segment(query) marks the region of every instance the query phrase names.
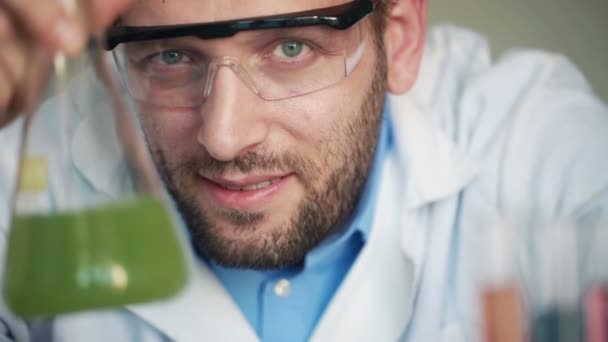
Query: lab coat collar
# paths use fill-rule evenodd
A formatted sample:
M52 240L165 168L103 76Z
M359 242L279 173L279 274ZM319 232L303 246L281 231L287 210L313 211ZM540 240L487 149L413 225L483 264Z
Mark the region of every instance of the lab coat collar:
M189 280L184 290L176 296L163 301L129 306L127 309L153 326L171 339L177 341L197 341L201 340L254 342L258 340L255 332L223 286L209 268L197 259L190 247L185 247L189 266Z
M472 180L477 173L479 168L476 161L467 154L462 147L458 145L432 122L432 113L430 108L420 101L415 92L399 96L388 96L392 106L391 116L393 124L395 147L398 152L403 174L406 179L405 190L405 208L410 209L416 209L426 204L440 200L458 192Z

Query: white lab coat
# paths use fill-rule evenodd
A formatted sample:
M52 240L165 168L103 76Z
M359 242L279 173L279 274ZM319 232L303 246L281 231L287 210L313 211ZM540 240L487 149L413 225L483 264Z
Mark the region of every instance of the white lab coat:
M593 97L588 85L572 65L562 57L539 52L515 52L492 64L485 40L473 33L444 25L430 32L419 80L413 90L406 95L390 97L395 136L395 147L385 162L370 238L326 310L312 336L312 341L475 341L477 334L475 290L474 233L508 216L523 224L538 224L556 216L574 213L582 220L601 209L606 202L608 185L608 159L603 155L608 144L608 114L604 104ZM51 324L37 322L33 333L52 333L55 341L257 341L256 335L226 291L210 270L188 251L191 278L187 287L178 297L162 302L130 306L124 309L76 314L55 319ZM111 149L87 154L87 135L102 132L105 123L86 117L74 127L73 155L75 168L82 176L83 193L89 196L108 196L121 187L113 175L120 157ZM14 157L8 146L15 144L17 134L9 129L0 138L0 195L6 196L11 188ZM24 323L5 312L2 319L16 341L27 341L29 333Z

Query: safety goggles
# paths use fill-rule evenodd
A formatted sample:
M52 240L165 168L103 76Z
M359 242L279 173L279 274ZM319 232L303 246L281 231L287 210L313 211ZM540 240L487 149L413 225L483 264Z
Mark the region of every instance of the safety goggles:
M359 23L374 10L375 0L357 0L345 4L303 12L209 23L143 27L115 26L109 30L106 41L107 49L112 51L131 96L138 101L154 105L172 107L185 107L200 106L211 93L216 73L222 67L230 68L258 97L267 100L278 100L303 95L332 86L350 75L361 60L365 50L364 30ZM232 47L228 56L220 46L219 38L234 37L238 44L238 48Z

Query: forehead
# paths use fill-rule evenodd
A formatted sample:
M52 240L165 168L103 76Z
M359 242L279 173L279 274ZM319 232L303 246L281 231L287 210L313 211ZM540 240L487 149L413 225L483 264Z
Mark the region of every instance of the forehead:
M169 25L191 23L210 22L243 18L272 15L309 10L343 4L352 0L256 0L140 0L126 13L122 17L122 22L130 26Z

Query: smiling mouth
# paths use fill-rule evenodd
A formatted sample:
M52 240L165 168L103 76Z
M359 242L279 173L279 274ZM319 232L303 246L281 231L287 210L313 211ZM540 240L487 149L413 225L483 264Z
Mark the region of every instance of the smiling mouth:
M222 187L229 190L236 191L253 191L263 189L267 187L280 181L283 177L280 177L261 182L256 184L245 186L237 186L228 184L216 183L217 184Z
M282 175L263 177L258 176L256 177L249 177L249 180L245 179L240 181L234 181L205 176L201 173L198 174L207 181L223 189L238 192L254 191L264 189L269 187L279 182L284 179L290 175Z
M259 211L282 206L293 197L293 193L295 182L295 173L282 174L248 175L243 174L220 177L215 177L211 175L204 176L203 172L198 172L203 181L202 195L205 196L209 203L218 207L249 211Z

